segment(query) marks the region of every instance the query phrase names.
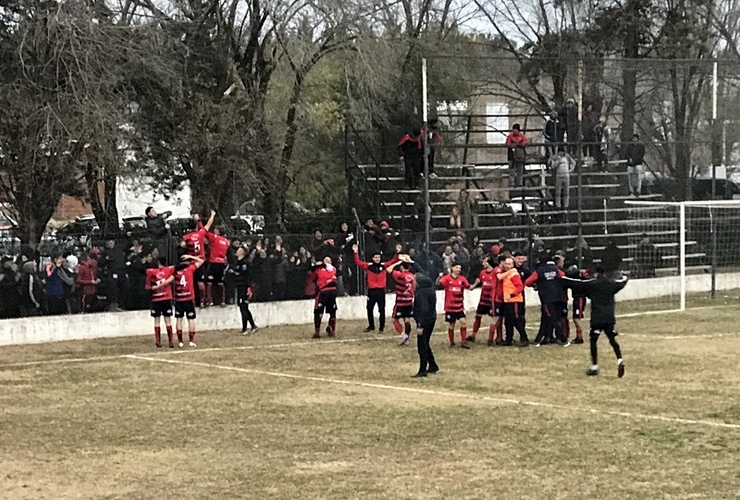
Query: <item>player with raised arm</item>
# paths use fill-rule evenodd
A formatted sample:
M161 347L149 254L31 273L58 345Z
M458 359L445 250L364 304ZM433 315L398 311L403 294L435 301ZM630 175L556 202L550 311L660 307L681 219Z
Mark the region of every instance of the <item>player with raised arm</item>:
M445 314L445 319L448 324L448 336L451 348L455 346L454 338L455 336L455 326L459 320L460 326L460 336L461 342L460 347L466 349L470 349L467 338L466 316L464 302L464 290L470 288L469 282L461 273L462 267L460 263L453 263L450 274L445 276L440 274L438 278L438 284L445 290L445 300L444 304Z
M195 298L195 274L204 262L200 257L187 255L183 255L180 262L175 266L175 306L176 332L180 349L183 347L183 317L187 317L189 334L189 347L198 347L195 343L196 327L195 321L196 317Z
M481 293L475 316L472 335L467 337L468 341L475 342L476 336L480 328L483 316L490 316L493 318L489 328L488 345L493 344L493 338L498 320L494 312L493 302L494 294L497 282L497 273L495 269L491 264L491 257L487 255L482 262L483 268L477 278L470 286L470 290L474 290L480 283L481 287Z
M368 326L363 332L371 332L375 330L374 315L374 308L377 303L379 315L379 333L383 333L385 324L385 299L387 279L386 267L397 261L397 254L391 260L386 263L382 262L382 256L379 251L373 252L370 262L366 262L360 259L358 245L354 243L353 248L355 264L366 273L367 285L367 312ZM397 252L401 250L400 245L397 245Z
M174 274L175 270L173 266L167 266L167 261L165 257L160 257L157 268L146 269L146 281L145 288L151 292L151 315L154 319L154 324L155 344L157 348L161 348L161 317L164 316L167 334L170 348L174 348L174 341L171 321L172 313L172 304L173 296L172 283L175 279Z
M617 374L619 378L624 377L625 367L620 346L616 340L618 334L616 330L615 305L615 295L625 287L628 281L627 277L623 276L616 280L609 278L602 268L597 268L592 279L573 279L566 277L562 278L564 283L571 289L584 293L591 301L590 336L590 351L592 364L586 373L591 377L599 374L597 346L599 335L603 331L606 335L617 358Z
M185 254L191 255L195 255L205 261L206 259L206 249L205 247L206 235L210 229L215 219L216 212L211 210L210 216L205 226L201 222L199 214L193 216L195 226L195 230L185 234L181 242L181 246L184 250ZM202 267L195 273L195 279L197 286L196 303L202 307L206 305L204 268Z
M393 323L394 327L401 337L401 346L408 346L411 330L411 319L413 316L413 305L415 290L415 286L414 275L411 269L413 262L408 255L399 255L399 260L391 264L387 268L387 272L392 276L396 283L396 295L395 304L393 310ZM401 324L402 319L404 323L403 327Z
M336 316L337 306L336 302L337 294L337 269L333 266L331 257L326 256L320 264L319 262L309 278L317 283L317 293L315 301L314 314L314 320L315 332L312 338L320 339L320 333L322 318L325 311L329 314L328 324L326 331L329 337L335 337L336 333Z
M208 262L208 267L206 275L205 295L207 304L213 306L213 287L216 286L220 299L220 306L225 308L226 304L225 288L223 282L227 266L227 255L231 246L231 242L225 237L223 228L215 228L213 232L206 232L206 239L209 243Z

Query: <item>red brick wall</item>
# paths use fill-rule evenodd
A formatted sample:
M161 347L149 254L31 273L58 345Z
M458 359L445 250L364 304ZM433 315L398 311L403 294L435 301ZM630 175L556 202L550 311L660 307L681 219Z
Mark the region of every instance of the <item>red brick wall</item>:
M58 222L64 222L73 220L80 216L93 213L90 205L78 198L65 195L63 195L52 217L52 219Z

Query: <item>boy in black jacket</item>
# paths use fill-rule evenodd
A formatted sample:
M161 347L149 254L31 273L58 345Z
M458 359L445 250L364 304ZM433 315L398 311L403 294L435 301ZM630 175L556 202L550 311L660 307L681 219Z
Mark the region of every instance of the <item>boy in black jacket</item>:
M413 315L417 324L417 345L420 361L420 367L418 372L414 377L425 377L430 373L435 373L439 371L439 368L435 361L430 345L431 336L435 326L437 314L436 309L436 294L433 282L425 273L416 273L415 278L416 288L414 300Z
M561 278L564 284L576 291L585 294L591 301L590 338L590 347L592 363L591 368L587 371L587 375L592 376L598 375L599 371L597 351L597 343L601 330L606 334L617 358L618 370L618 377L623 377L625 370L620 347L616 340L617 332L615 328L615 303L614 296L625 287L628 279L623 276L616 280L609 278L604 272L603 268L597 268L593 279L585 280L573 279L566 277Z

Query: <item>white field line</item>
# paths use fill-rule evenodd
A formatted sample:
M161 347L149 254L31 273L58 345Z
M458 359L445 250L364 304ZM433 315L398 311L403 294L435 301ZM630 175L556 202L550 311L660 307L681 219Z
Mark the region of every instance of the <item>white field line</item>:
M243 346L235 346L208 348L198 348L179 350L166 350L155 352L139 353L134 355L150 356L155 355L173 355L223 351L246 350L269 349L315 345L336 344L352 343L366 341L396 339L395 335L393 336L380 336L361 338L326 340L316 340L309 342L291 342L276 344L270 344ZM0 364L0 368L26 367L42 365L91 362L112 360L125 358L130 355L110 355L104 356L53 359L12 363Z
M618 416L636 420L647 420L681 424L733 429L740 429L740 424L735 424L719 422L625 412L585 408L532 401L493 397L487 396L392 385L301 375L227 366L200 362L196 362L132 355L127 355L126 358L138 360L171 364L192 366L255 375L269 376L282 378L360 387L393 391L440 396L452 398L483 401L495 403L554 409L611 416Z

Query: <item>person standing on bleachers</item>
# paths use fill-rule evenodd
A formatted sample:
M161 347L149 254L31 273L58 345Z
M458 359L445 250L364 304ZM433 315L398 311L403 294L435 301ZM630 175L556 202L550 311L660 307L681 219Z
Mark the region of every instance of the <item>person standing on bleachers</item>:
M559 146L557 155L550 160L550 166L555 183L555 209L568 210L570 202L570 174L575 170L575 161L565 150L564 146Z
M611 139L611 129L607 123L607 117L602 114L599 119L599 121L594 130L596 140L598 144L595 152L597 156L596 157L597 167L602 170L605 170L608 164L609 158L609 150Z
M515 123L512 128L512 132L506 138L506 144L508 152L509 174L513 188L522 187L523 183L524 169L526 161L526 149L528 141L519 124Z
M430 178L436 178L437 176L434 172L435 158L437 145L443 143L443 140L439 132L437 119L431 119L428 123L428 129L425 131L427 135L427 144L429 149L428 154L428 169ZM421 167L423 171L423 163Z
M629 188L631 196L639 197L641 195L642 175L645 153L645 146L640 140L639 134L634 134L632 142L627 147L626 154Z
M564 125L556 111L552 111L546 120L543 129L543 134L545 146L545 158L548 160L556 155L557 147L564 142L565 130Z
M421 135L421 130L417 128L409 134L404 135L398 144L398 150L400 158L404 162L405 176L405 186L409 189L416 189L419 175L421 174L423 166L423 149Z

